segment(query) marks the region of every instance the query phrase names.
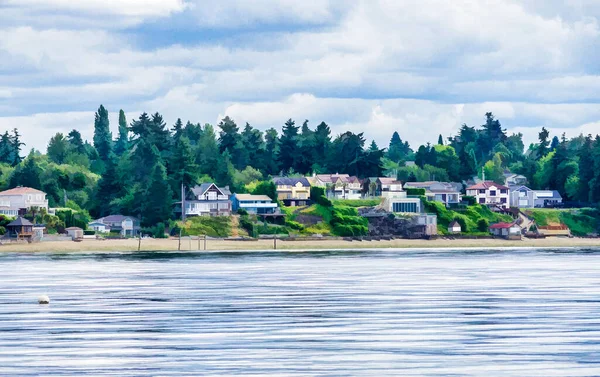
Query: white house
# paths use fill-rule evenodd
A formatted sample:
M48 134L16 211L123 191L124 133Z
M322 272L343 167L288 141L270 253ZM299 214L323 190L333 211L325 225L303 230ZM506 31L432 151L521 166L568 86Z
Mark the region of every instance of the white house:
M4 215L13 216L24 215L26 211L32 207L36 207L40 209L44 209L49 213L48 201L46 198L46 193L39 190L27 187L17 187L4 191L0 192L0 214Z
M426 182L408 182L404 184L404 189L413 188L421 188L425 189L425 195L428 200L441 202L448 206L456 205L460 203L462 199L461 195L462 185L461 183L456 183L432 181L428 181Z
M185 213L186 217L193 216L229 216L231 213L231 193L228 187L220 188L213 183L205 183L198 186L196 186L187 191L185 203ZM182 210L178 207L179 212Z
M271 198L265 195L238 194L234 194L232 198L232 207L233 211L237 211L240 209L245 209L248 213L257 214L271 214L275 213L278 207L277 203L273 202Z
M88 224L88 228L98 233L108 233L110 232L110 228L105 224L101 222L97 221L93 221Z
M326 189L326 196L331 199L362 199L362 186L360 181L357 177L346 174L319 174L307 178L311 185L312 186L321 187Z
M558 191L554 190L533 190L525 186L510 187L510 203L511 207L526 208L536 208L555 207L562 204L562 197Z
M422 213L422 203L420 198L416 197L408 197L405 191L392 194L384 195L383 198L384 198L382 206L389 212L396 213Z
M492 206L498 206L504 208L508 208L510 205L509 201L510 195L508 186L498 184L492 181L484 181L469 187L466 190L467 195L476 198L476 202L483 205Z
M457 221L453 221L449 224L448 228L448 232L456 234L456 233L460 233L462 232L462 228L459 222Z

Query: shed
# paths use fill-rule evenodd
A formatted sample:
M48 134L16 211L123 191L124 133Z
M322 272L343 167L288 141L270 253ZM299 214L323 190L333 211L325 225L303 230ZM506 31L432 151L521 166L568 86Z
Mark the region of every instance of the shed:
M508 239L521 239L522 231L521 227L515 223L504 223L500 223L492 224L489 228L490 231L494 236L501 237Z
M450 223L448 227L448 232L451 233L460 233L462 232L462 228L459 222L455 220Z
M76 227L70 227L65 229L67 233L67 235L71 237L74 240L83 239L84 233L82 228Z
M14 236L18 238L31 238L33 235L33 224L28 220L22 217L18 217L17 219L10 223L6 227L10 236Z

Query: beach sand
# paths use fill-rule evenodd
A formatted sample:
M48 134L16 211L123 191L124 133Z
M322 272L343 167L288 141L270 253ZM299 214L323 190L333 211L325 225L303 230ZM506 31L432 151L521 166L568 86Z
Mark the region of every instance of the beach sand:
M395 249L414 248L478 248L483 249L492 248L519 247L528 248L532 247L545 248L568 247L600 247L600 239L568 238L548 238L544 239L527 239L520 241L510 241L498 239L469 239L405 240L377 241L314 240L286 241L277 239L277 250L285 250L366 249L376 249L391 248ZM125 240L85 240L81 242L65 241L32 243L6 244L0 246L0 252L125 252L138 250L138 239L127 239ZM212 251L259 250L274 250L274 240L239 241L208 239L206 243L206 250ZM178 251L179 240L175 238L169 239L141 239L141 251ZM202 240L183 238L181 244L181 251L192 251L203 250L204 245Z

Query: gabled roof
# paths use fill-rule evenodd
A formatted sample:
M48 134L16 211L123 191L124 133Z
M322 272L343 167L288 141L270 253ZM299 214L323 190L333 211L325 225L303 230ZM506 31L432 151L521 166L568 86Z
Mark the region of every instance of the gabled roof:
M213 183L203 183L200 185L198 185L192 188L191 189L191 190L195 197L201 196L205 194L211 187L213 187L222 195L232 195L230 194L228 186L223 189L220 188Z
M130 219L134 222L138 222L138 219L132 216L116 215L111 215L99 219L94 221L97 222L104 223L105 225L108 221L108 223L121 222L125 220L126 219Z
M78 227L68 227L70 228L65 228L65 230L68 230L66 231L70 230L79 231L83 231L83 229Z
M462 229L462 226L455 220L456 221L452 221L449 225L449 228L453 228L457 226L461 227Z
M18 218L7 225L8 227L19 226L31 226L33 225L29 220L22 217L18 217Z
M496 182L490 181L484 181L486 182L481 182L471 186L466 189L469 190L475 190L488 189L491 187L495 187L499 189L506 189L508 190L509 188L503 185L495 183Z
M519 185L521 186L511 186L508 188L512 191L523 191L521 190L530 191L535 191L524 185Z
M273 177L273 182L277 185L295 186L299 183L304 187L310 187L310 184L307 178L303 177L296 178L290 177Z
M271 202L272 200L269 196L265 195L261 195L241 194L235 194L235 198L236 197L238 201L267 201Z
M0 192L0 196L5 195L13 195L32 194L47 194L44 192L33 188L27 187L16 187L11 189Z
M558 191L556 190L534 190L535 193L537 198L542 199L562 199L562 197Z
M379 177L378 180L383 184L402 184L402 182L397 180L396 178L384 177Z
M507 229L517 225L513 223L509 223L499 222L501 223L496 223L489 226L489 229Z

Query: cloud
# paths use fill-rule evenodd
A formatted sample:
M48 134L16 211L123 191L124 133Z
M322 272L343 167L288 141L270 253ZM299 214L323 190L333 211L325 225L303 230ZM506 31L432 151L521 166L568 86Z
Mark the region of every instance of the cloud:
M31 11L42 10L80 12L97 15L100 14L133 16L159 16L163 17L175 12L180 12L187 8L188 4L182 0L85 0L81 1L63 0L4 0L4 3L9 6L26 8Z

